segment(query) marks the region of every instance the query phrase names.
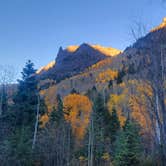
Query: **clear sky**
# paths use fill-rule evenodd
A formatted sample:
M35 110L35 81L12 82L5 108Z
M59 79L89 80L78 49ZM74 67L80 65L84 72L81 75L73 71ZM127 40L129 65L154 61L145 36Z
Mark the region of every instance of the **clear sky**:
M16 70L20 72L27 59L31 59L35 64L37 68L46 64L55 59L59 46L65 47L69 45L78 45L84 42L87 42L93 44L100 44L106 46L111 46L122 50L132 42L130 32L130 28L133 24L133 21L138 20L147 25L148 30L149 29L159 24L164 16L166 16L166 4L161 3L160 0L0 0L0 64L7 64L15 66Z

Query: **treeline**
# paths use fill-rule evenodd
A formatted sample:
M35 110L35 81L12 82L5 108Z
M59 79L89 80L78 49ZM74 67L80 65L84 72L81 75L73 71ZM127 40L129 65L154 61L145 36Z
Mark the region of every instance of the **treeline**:
M5 166L77 166L75 165L84 166L105 166L109 165L118 166L125 166L162 165L162 162L160 163L148 155L144 148L139 124L133 119L129 112L127 117L122 124L115 107L113 107L111 112L107 109L106 99L99 93L95 87L90 90L84 95L79 94L73 89L70 94L62 100L61 96L57 95L56 99L57 107L54 107L50 113L48 111L43 98L40 96L38 86L38 81L35 76L34 64L30 61L28 61L22 72L22 79L18 81L18 87L17 91L13 96L13 103L9 106L5 95L3 95L3 110L0 119L0 134L3 135L0 139L0 165Z

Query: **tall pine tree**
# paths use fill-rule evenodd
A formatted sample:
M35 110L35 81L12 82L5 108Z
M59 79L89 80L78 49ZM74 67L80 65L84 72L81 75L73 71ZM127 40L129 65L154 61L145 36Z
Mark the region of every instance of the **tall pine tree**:
M109 126L109 133L112 145L115 141L117 136L117 134L120 129L120 124L117 113L115 109L116 108L113 108L110 119Z
M21 80L17 80L19 81L18 90L16 95L14 99L14 105L16 113L16 121L17 125L34 125L36 107L37 103L38 94L37 93L37 81L35 77L35 74L36 70L34 69L34 65L29 59L28 61L23 69L22 73L22 78Z
M35 77L35 73L36 71L34 68L34 64L29 60L28 60L22 72L22 79L18 81L19 83L17 93L13 100L14 100L13 110L15 115L15 127L14 132L9 140L10 148L10 153L14 159L13 165L31 165L32 157L31 155L32 151L31 151L33 136L36 117L36 110L38 102L37 81Z
M141 145L139 132L139 128L137 124L138 123L133 122L128 119L127 120L124 127L122 132L120 134L118 139L116 143L116 149L115 153L114 164L118 166L135 166L140 165L141 149Z

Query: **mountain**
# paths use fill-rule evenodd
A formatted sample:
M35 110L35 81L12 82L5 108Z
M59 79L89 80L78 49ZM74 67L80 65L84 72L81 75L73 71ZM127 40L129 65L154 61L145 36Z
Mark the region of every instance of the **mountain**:
M108 48L97 45L91 45L85 43L79 46L70 46L65 49L60 48L56 60L56 65L52 68L48 69L43 78L43 80L47 79L52 80L56 82L56 89L57 93L63 96L67 95L73 88L80 92L85 92L95 86L101 89L106 84L110 81L112 72L116 71L117 72L125 68L125 70L129 70L129 72L126 76L128 80L131 77L136 77L140 79L145 79L151 81L156 75L156 78L161 75L160 69L161 59L161 51L165 51L164 47L163 47L166 42L166 34L165 17L162 23L151 31L145 36L141 38L131 46L126 48L123 52L112 48ZM166 64L165 58L163 60L163 64ZM102 84L99 83L102 82Z
M112 57L117 55L121 53L122 52L118 50L113 48L107 48L97 45L91 45L84 43L79 46L70 46L65 49L64 50L61 46L55 60L56 61L56 65L55 66L55 62L51 62L51 64L49 64L41 69L38 70L37 73L42 79L49 78L51 77L52 78L58 82L61 80L65 79L84 71L85 69L98 62L109 57Z
M90 46L101 53L107 56L115 56L121 53L122 51L119 50L111 47L104 47L100 45L88 45ZM76 46L72 45L74 46L69 46L65 49L69 52L75 52L79 47L80 46Z

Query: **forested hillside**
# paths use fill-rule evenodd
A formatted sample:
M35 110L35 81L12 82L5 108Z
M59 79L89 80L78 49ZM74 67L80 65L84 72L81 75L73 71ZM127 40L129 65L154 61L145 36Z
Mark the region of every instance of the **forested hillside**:
M122 52L112 48L107 48L97 45L83 44L79 46L71 46L65 49L60 48L56 60L38 70L35 69L32 61L27 61L22 73L22 77L17 84L13 85L3 82L0 89L0 161L2 166L90 166L165 166L166 160L166 58L166 19L164 19L162 24L151 31L145 36L139 39L133 44Z

